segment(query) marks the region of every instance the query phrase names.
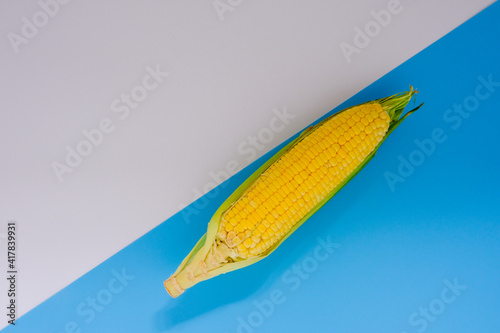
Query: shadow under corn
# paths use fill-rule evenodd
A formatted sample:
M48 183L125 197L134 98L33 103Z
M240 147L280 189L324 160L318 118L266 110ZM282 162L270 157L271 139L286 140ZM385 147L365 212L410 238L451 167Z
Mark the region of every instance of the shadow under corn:
M289 269L317 246L317 238L335 234L335 222L342 218L351 208L352 204L357 198L365 186L372 182L368 177L361 177L365 179L355 184L352 188L346 187L337 196L339 200L334 199L328 203L329 209L319 211L286 240L279 248L268 257L252 265L202 282L187 290L174 300L167 295L168 300L163 308L155 314L155 324L158 331L164 332L174 330L177 325L190 321L201 315L236 302L248 299L252 302L256 298L262 297L262 293L267 293L267 286L279 287L281 276ZM211 332L211 328L207 327L207 332ZM230 316L229 320L235 319Z

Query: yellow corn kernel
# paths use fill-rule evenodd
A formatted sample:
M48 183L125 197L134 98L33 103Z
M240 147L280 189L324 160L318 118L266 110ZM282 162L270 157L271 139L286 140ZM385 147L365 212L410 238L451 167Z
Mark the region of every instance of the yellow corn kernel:
M238 201L223 214L220 229L227 238L234 227L238 232L249 232L245 239L239 239L239 246L232 238L229 242L242 258L256 257L270 248L289 231L310 210L330 192L336 188L376 147L383 138L389 127L390 117L378 102L351 108L332 118L327 121L294 146L267 169L263 175L257 179L251 188ZM257 207L248 208L249 198L253 198L252 202L258 203ZM260 237L251 234L257 229ZM233 228L234 219L238 220Z

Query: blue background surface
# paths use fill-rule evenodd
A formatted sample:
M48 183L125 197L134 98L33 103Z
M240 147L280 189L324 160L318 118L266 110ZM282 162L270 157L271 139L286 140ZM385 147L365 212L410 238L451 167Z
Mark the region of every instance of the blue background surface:
M500 332L500 215L499 200L500 176L498 172L500 144L497 133L500 120L500 4L496 3L339 106L336 110L406 90L409 83L420 90L416 102L425 102L424 107L407 119L389 138L366 168L268 258L250 267L218 277L195 286L175 300L164 291L163 282L174 270L204 232L212 213L238 185L276 151L278 147L191 205L133 243L28 313L3 331L17 332L304 332L313 328L318 332ZM433 152L423 153L414 140L428 141L436 129L441 129L446 140L436 143ZM330 254L322 250L320 258L314 253L320 242L329 240L339 246ZM388 172L399 175L403 177L391 188L386 179ZM417 164L412 170L398 170L402 160L411 160ZM464 104L470 111L461 116L452 109ZM479 77L499 82L488 90ZM447 285L455 283L463 287L453 292ZM490 94L481 100L475 98L478 88L480 94ZM102 303L91 309L92 299L98 299ZM278 293L278 304L270 305ZM125 274L123 282L115 277ZM189 212L197 213L186 218Z

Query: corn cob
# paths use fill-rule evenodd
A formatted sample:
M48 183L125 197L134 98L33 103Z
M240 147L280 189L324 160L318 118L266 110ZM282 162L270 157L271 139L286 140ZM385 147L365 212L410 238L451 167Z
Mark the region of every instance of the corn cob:
M345 109L329 117L304 131L301 135L283 148L246 180L221 206L215 213L209 223L207 232L199 241L174 274L164 282L165 287L172 297L176 297L195 284L218 275L253 264L271 253L306 220L341 189L345 184L357 174L374 155L380 145L395 128L411 113L417 110L421 105L402 116L403 109L416 92L411 86L409 91Z

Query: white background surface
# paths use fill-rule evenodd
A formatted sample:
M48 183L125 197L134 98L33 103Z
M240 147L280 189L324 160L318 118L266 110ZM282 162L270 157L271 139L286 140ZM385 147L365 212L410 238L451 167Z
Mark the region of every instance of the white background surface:
M172 215L195 198L195 192L212 181L209 173L224 170L229 161L234 160L243 167L438 39L490 4L491 0L465 1L439 0L400 0L401 10L348 64L340 48L340 42L353 43L356 27L364 28L373 18L369 12L388 8L389 0L351 1L221 1L238 5L219 16L212 1L179 1L74 1L64 5L31 37L16 49L9 40L9 32L22 37L23 17L31 22L41 8L36 1L4 1L0 3L0 97L0 153L0 232L5 234L7 221L18 220L19 307L17 315L22 315ZM104 118L109 118L115 127L71 173L65 173L59 182L52 166L53 161L64 163L67 145L74 149L85 138L81 131L95 129ZM112 102L144 82L148 66L169 73L124 120L112 110ZM253 156L249 154L249 136L258 135L274 117L273 109L286 110L295 117ZM6 264L5 239L0 239L2 268ZM7 286L2 278L0 294L5 303Z

